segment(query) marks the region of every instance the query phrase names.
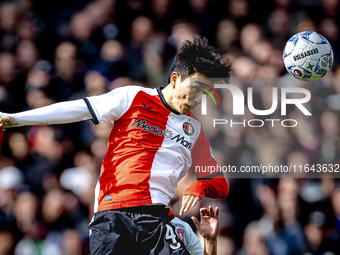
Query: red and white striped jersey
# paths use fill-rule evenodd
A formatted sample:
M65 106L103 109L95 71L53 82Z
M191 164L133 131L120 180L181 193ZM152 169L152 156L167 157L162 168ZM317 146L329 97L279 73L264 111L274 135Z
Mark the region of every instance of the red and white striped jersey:
M89 97L84 99L92 116L93 122L97 124L103 121L114 120L114 126L109 137L106 154L103 161L99 179L95 191L95 212L99 211L159 203L166 205L175 194L177 183L187 172L192 165L213 165L217 164L211 153L210 145L201 128L200 122L191 116L185 116L173 110L164 99L160 88L156 89L145 88L137 86L128 86L115 89L108 93L98 96ZM185 192L196 196L225 197L228 192L228 186L222 173L207 177L208 173L196 173L198 180Z

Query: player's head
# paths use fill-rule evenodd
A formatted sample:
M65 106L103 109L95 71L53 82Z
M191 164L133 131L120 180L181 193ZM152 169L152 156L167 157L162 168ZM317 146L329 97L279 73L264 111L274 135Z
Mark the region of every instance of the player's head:
M218 50L212 46L209 45L207 39L198 35L194 35L193 41L185 41L178 51L174 59L171 69L171 73L169 79L169 84L172 89L172 106L176 110L183 114L188 114L190 110L198 105L200 101L202 90L196 93L196 90L189 90L193 87L198 85L193 81L198 79L201 83L210 83L209 78L218 78L226 81L230 78L231 66L228 61L222 59L222 56Z
M209 45L207 39L198 35L193 35L193 41L185 41L179 49L175 57L171 68L170 73L177 72L180 76L181 81L196 73L202 74L204 77L213 78L221 78L226 79L230 78L231 66L228 61L223 60L220 51L213 47ZM168 81L170 84L171 78L171 74Z

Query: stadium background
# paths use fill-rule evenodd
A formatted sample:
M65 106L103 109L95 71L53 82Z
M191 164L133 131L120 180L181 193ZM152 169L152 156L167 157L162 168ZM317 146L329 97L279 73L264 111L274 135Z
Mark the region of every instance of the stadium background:
M0 2L0 110L9 113L40 107L56 102L101 94L118 87L133 84L150 87L165 86L170 65L178 45L195 33L206 36L210 43L220 48L233 64L235 78L279 78L286 74L282 61L282 50L287 39L297 32L308 30L318 31L331 42L336 60L327 78L339 78L339 0L277 0L273 1L221 0L128 0L124 1L104 0L91 1L75 0L18 0ZM0 254L35 255L79 255L88 253L88 234L87 225L93 213L94 186L97 180L101 162L106 150L106 142L112 123L105 123L95 126L89 121L69 125L15 128L0 133L3 142L0 157ZM190 210L184 219L191 224L190 216L197 215L198 206L218 205L221 209L221 222L218 243L218 254L260 255L317 254L337 254L340 250L340 182L332 178L314 179L256 179L230 179L230 195L225 201L204 200L195 208ZM327 104L339 100L340 84L337 79L322 79L312 90L317 99L313 101L313 125L304 125L292 133L281 129L274 133L262 132L257 146L249 146L247 133L249 129L233 129L226 133L227 150L213 149L216 156L228 163L241 164L242 156L256 155L265 159L275 145L265 141L268 136L274 137L283 151L273 162L302 164L309 163L339 163L339 103ZM194 180L192 172L181 181L170 206L176 214L179 210L181 194ZM261 93L257 100L266 105L267 93Z

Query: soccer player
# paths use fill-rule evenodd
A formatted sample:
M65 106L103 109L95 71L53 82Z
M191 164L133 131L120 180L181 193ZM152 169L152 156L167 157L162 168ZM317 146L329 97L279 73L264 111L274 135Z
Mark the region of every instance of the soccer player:
M196 217L191 217L195 224L197 229L200 234L204 239L204 250L202 247L196 235L192 230L189 224L183 221L176 217L172 221L171 219L171 224L175 227L176 233L180 240L185 244L186 248L191 255L217 255L217 240L219 217L219 210L217 206L215 212L211 206L209 206L209 209L205 208L200 209L201 222L200 223Z
M153 89L136 86L128 86L115 89L108 93L79 100L64 102L16 114L0 113L0 128L29 125L45 125L67 123L91 119L96 124L105 121L114 120L114 126L109 137L107 152L104 158L95 192L94 217L89 225L90 233L90 254L188 254L183 242L179 240L177 236L171 235L173 228L169 223L174 216L166 206L174 195L177 183L186 173L191 166L216 166L217 164L211 153L210 145L202 130L200 122L190 115L190 110L199 104L202 90L196 88L210 82L207 78L229 78L231 67L227 62L223 61L221 55L214 47L210 46L205 38L194 36L193 42L187 40L179 50L174 59L168 85L164 88ZM197 172L196 176L198 180L185 190L182 200L181 215L189 210L204 196L215 198L225 198L229 191L227 183L221 172L213 174ZM200 81L192 83L192 78Z

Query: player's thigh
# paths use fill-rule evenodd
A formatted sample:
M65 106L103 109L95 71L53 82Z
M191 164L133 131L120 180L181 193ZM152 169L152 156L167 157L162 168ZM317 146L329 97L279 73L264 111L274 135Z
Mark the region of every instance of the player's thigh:
M119 229L114 226L115 224L110 218L105 215L101 215L100 217L95 217L93 221L89 224L90 234L89 246L90 250L90 255L109 255L113 254L116 255L131 254L130 251L131 243L129 246L129 240L126 239L122 233L119 232Z

